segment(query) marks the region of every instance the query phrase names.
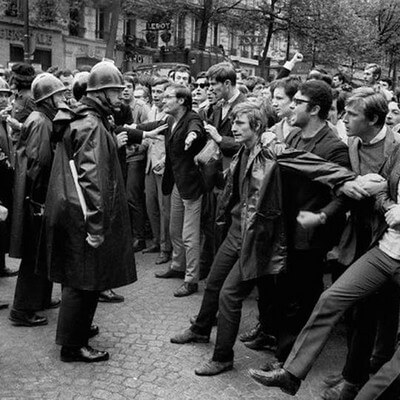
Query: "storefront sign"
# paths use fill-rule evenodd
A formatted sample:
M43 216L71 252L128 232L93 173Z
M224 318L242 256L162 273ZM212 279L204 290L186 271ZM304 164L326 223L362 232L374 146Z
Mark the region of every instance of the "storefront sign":
M154 22L148 21L146 24L146 30L152 30L156 31L161 30L170 30L171 28L171 22Z
M24 33L23 29L16 29L0 28L0 39L6 39L4 40L23 42L24 40ZM40 45L51 46L53 42L52 39L52 35L44 33L37 32L33 33L35 44Z

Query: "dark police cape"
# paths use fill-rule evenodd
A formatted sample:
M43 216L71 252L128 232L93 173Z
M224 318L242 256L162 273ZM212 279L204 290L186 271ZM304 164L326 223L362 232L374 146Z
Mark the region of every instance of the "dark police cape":
M45 242L47 261L47 273L50 280L74 288L84 290L103 290L118 287L132 283L137 280L128 207L120 165L118 160L116 139L110 131L110 126L107 117L111 112L92 99L84 98L81 105L73 111L69 109L60 110L54 120L55 134L57 145L46 199L44 220L45 228ZM73 160L78 176L78 180L87 208L86 219L71 172L70 160ZM88 245L86 238L88 233L95 235L104 235L105 241L96 249Z

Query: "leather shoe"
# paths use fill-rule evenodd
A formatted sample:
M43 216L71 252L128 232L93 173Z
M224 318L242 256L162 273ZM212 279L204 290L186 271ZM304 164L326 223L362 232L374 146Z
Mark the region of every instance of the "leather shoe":
M269 350L273 352L275 352L277 348L276 343L276 339L274 336L268 335L262 332L259 333L259 334L254 340L245 342L244 343L245 346L253 350Z
M9 303L8 303L4 301L0 301L0 309L7 309L9 307Z
M134 240L133 247L134 252L136 252L144 250L146 248L146 244L145 240Z
M249 371L250 376L255 380L260 383L266 386L271 387L279 387L283 392L293 396L297 393L301 383L300 379L291 374L282 368L268 372L265 372L261 370L251 369Z
M61 349L61 361L66 362L76 362L78 361L90 363L95 362L105 361L109 359L109 353L105 351L101 351L94 349L90 346L76 347L71 347L63 346Z
M208 343L209 341L209 336L202 335L194 333L191 329L187 329L181 333L174 336L170 339L171 343L180 344L184 344L193 342L198 343Z
M268 361L260 367L261 370L267 372L274 371L272 370L280 369L283 367L283 363L278 361L275 359L276 360Z
M354 400L362 386L363 385L353 384L343 379L337 383L337 384L326 389L322 393L321 398L324 400Z
M155 262L156 265L158 265L166 263L171 260L171 253L169 252L161 251L158 257Z
M89 339L94 337L95 336L99 334L99 327L96 325L91 325L91 328L90 326L88 337Z
M168 268L168 270L160 272L155 273L155 277L157 278L168 279L175 278L179 278L183 279L185 275L185 272L183 271L178 271L171 269L173 268Z
M0 270L0 277L12 277L18 275L18 270L13 270L7 267L6 267Z
M201 376L213 376L232 369L233 367L233 360L225 362L216 361L212 360L210 360L204 364L200 367L196 369L195 370L195 374Z
M185 282L174 292L174 296L177 297L183 297L188 296L198 291L198 284L196 283L189 283Z
M151 253L156 253L160 251L160 249L159 245L155 244L152 244L152 245L144 249L143 249L142 253L144 254Z
M99 296L99 302L115 303L119 303L124 302L124 297L115 293L114 291L110 289L111 290L106 290L101 292Z
M59 298L53 298L55 299L51 299L50 303L44 308L46 309L54 309L59 308L61 303L61 299Z
M259 322L256 326L245 332L240 335L239 336L239 340L243 342L246 342L254 340L259 334L261 331L261 326Z
M9 319L14 326L21 326L32 327L44 325L48 325L48 321L46 317L37 314L33 311L20 311L13 309L10 312Z

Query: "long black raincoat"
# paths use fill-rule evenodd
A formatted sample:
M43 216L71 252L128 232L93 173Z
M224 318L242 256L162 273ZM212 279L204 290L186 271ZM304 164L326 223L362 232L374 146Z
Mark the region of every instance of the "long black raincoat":
M60 129L45 207L45 227L48 276L50 280L76 289L100 291L129 284L136 280L136 271L127 203L121 169L118 161L116 140L111 132L107 117L111 112L95 100L83 97L81 106L74 110L60 110L53 123ZM78 176L78 180L87 206L87 217L85 218L74 182L69 161L74 160ZM105 241L96 249L88 245L86 238L88 233L95 235L104 235Z

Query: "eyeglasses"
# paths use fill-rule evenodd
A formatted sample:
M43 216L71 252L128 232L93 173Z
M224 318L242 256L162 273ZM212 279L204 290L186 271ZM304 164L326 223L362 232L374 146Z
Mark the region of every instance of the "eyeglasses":
M297 98L293 98L292 101L296 104L294 105L299 105L303 103L310 103L310 101L308 100L301 99Z
M199 86L202 90L203 89L210 86L208 83L193 83L194 90L195 88L196 90Z

